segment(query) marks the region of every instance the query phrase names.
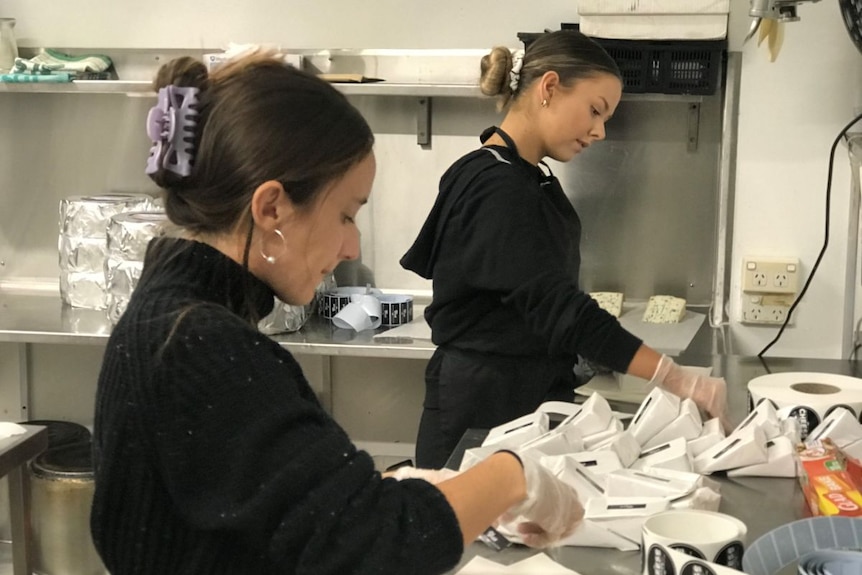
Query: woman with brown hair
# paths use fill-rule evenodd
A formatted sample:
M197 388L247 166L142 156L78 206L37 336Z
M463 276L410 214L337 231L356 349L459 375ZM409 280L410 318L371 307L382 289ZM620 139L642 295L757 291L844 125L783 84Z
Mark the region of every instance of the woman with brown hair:
M502 515L518 518L525 543L544 547L571 533L584 513L575 492L531 460L501 451L462 474L431 481L381 477L368 454L358 450L318 401L292 354L256 330L257 321L272 310L274 294L289 304L308 304L321 280L341 261L357 258L360 246L354 217L368 199L376 169L372 133L362 116L329 83L258 54L224 66L209 75L202 64L186 57L164 65L156 79L157 101L146 122L153 144L146 171L165 192L167 216L186 231L185 237L156 239L149 245L142 276L107 345L97 391L94 442L96 488L91 517L93 541L112 575L189 573L230 575L276 573L337 574L360 573L437 574L453 568L468 543Z

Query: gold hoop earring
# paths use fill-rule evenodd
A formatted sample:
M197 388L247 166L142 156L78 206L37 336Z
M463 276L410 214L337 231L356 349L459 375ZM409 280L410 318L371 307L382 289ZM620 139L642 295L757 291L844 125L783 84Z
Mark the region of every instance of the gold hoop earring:
M546 108L548 105L548 101L547 99L543 99L541 103L541 107Z
M266 262L270 264L274 264L277 260L280 255L283 254L286 248L286 241L282 232L278 229L274 229L273 231L279 238L281 242L281 249L277 255L267 255L264 251L264 245L261 246L260 253L263 258Z

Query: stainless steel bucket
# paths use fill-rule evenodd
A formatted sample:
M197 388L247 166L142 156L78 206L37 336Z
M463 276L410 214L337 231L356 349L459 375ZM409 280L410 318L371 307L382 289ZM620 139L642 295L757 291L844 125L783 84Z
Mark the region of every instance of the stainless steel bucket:
M87 427L77 423L59 420L28 420L20 423L28 425L37 425L46 427L48 432L48 449L74 443L91 441L91 433ZM8 490L8 478L4 476L0 478L0 543L11 545L11 529Z
M50 448L33 460L30 467L32 550L34 572L41 575L106 575L107 572L96 551L90 533L90 512L95 488L90 441Z

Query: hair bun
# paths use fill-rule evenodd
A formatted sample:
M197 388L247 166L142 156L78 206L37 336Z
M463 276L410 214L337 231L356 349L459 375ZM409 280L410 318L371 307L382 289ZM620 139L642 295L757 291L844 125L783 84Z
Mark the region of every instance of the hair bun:
M161 66L154 81L154 88L157 92L160 88L170 85L184 87L194 87L205 90L208 80L208 72L206 66L200 61L188 56L184 56L172 60Z

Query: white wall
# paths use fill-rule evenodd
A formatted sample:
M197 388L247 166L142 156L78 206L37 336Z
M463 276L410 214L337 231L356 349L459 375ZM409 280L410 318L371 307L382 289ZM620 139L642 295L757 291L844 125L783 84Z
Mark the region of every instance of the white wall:
M58 46L84 48L216 48L230 41L271 43L297 48L481 48L500 43L514 45L517 31L535 31L577 19L576 0L553 0L535 4L505 0L438 1L432 5L395 0L259 1L252 4L212 0L208 2L69 0L59 9L54 3L25 0L3 0L0 15L17 17L19 43L23 46ZM767 62L765 51L750 44L744 47L739 130L730 307L731 329L737 353L756 353L775 333L775 329L739 325L739 270L743 255L788 255L800 257L804 275L810 271L822 242L823 210L827 155L831 141L862 101L862 58L846 35L835 0L828 1L800 7L802 21L788 26L783 50L776 64ZM812 357L839 357L842 353L842 326L846 314L854 314L855 294L845 289L849 182L846 152L839 150L833 196L831 245L816 279L795 317L796 322L770 354ZM731 47L738 49L747 24L747 0L733 0ZM442 147L452 154L462 143Z
M777 329L739 325L739 297L742 257L748 255L796 256L800 259L804 278L810 274L824 238L825 194L829 149L840 130L862 109L862 57L846 34L836 0L800 7L801 21L786 26L784 45L775 63L769 63L765 46L746 45L743 52L732 263L730 312L736 352L754 355L777 333ZM842 353L842 331L845 315L854 313L856 295L845 287L850 189L848 151L843 145L836 152L832 196L830 245L809 290L794 315L795 323L769 352L770 356L816 357L839 358Z
M440 0L430 3L401 0L259 0L251 2L224 0L195 1L153 0L146 2L123 0L70 0L59 6L49 1L5 0L0 6L0 15L19 19L17 28L21 46L149 48L208 48L225 46L229 41L277 44L287 48L465 48L484 47L497 43L514 43L517 31L540 31L546 27L557 28L561 22L577 21L577 3L571 0L545 0L539 4L510 0Z

